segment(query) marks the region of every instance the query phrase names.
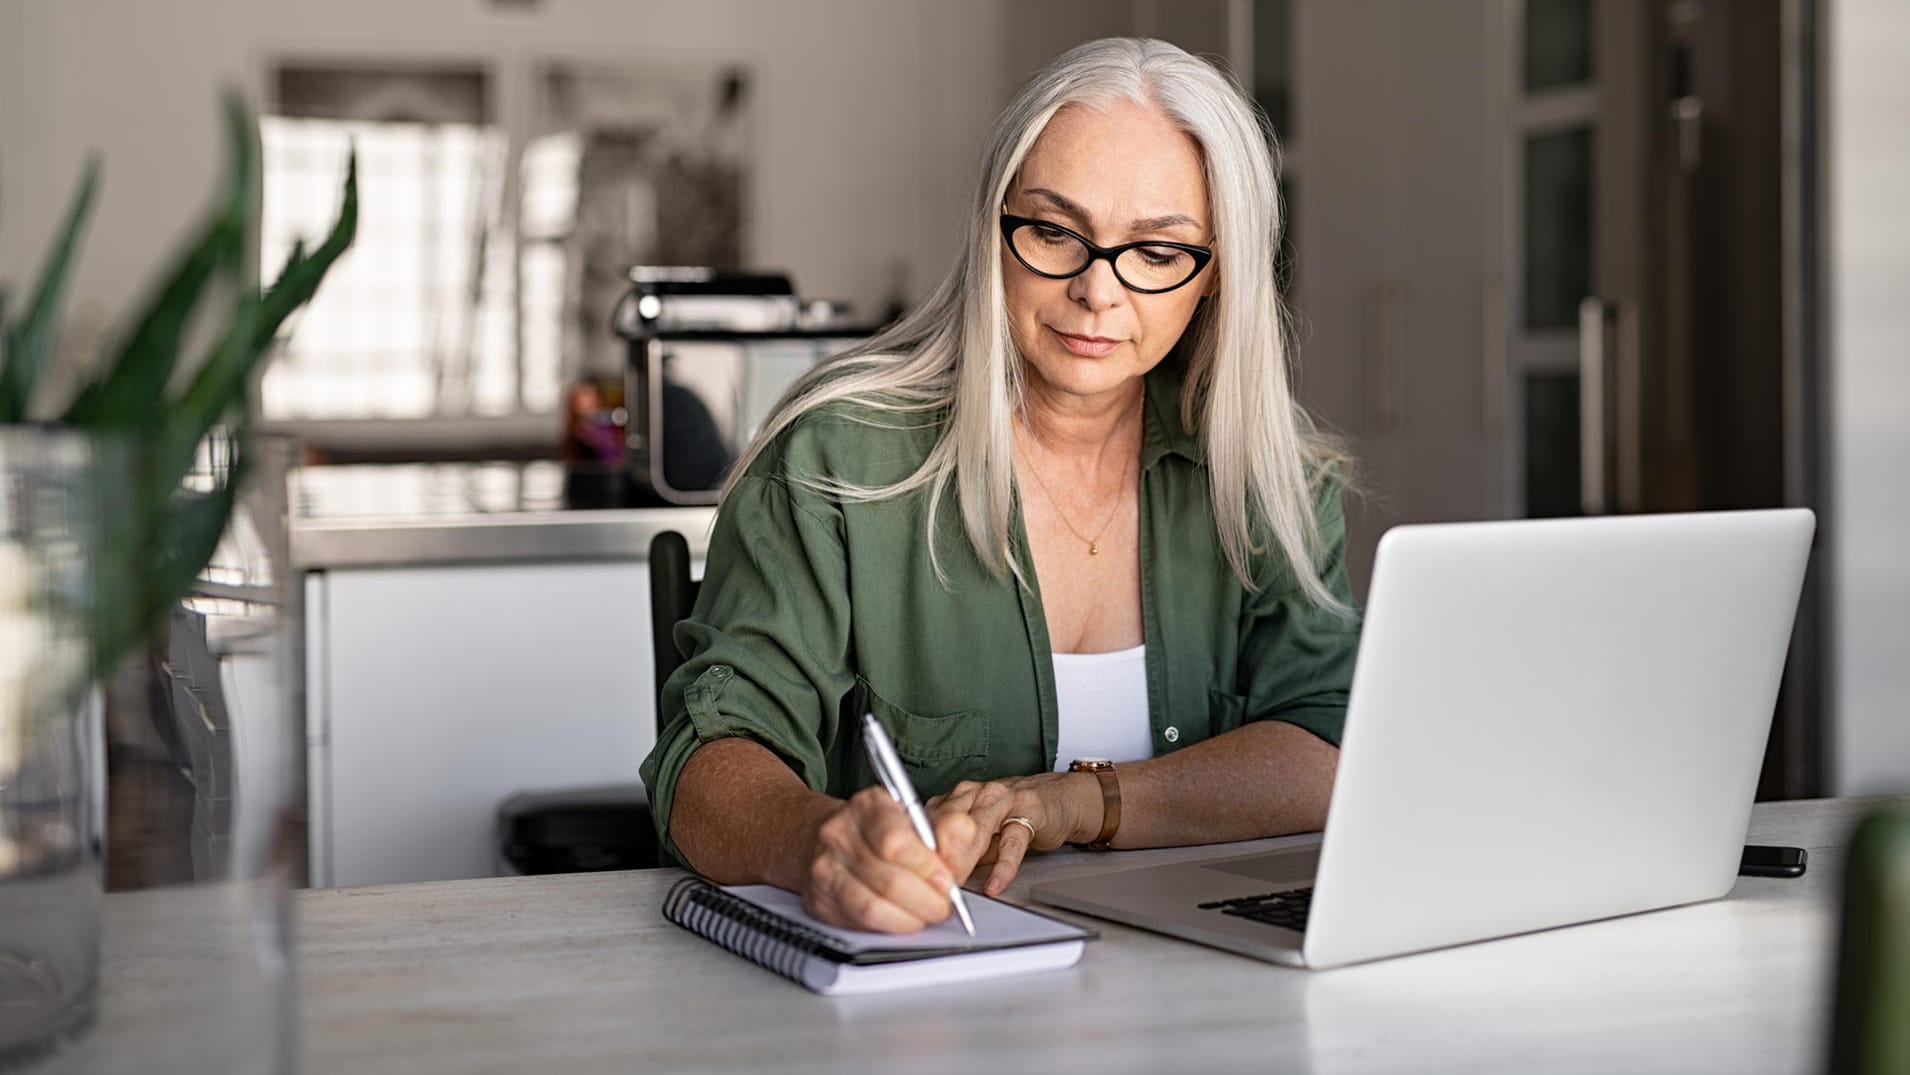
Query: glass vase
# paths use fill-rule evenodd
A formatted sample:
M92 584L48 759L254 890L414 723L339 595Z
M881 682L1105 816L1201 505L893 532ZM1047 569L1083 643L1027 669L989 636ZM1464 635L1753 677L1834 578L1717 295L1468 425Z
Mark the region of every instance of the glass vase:
M92 655L86 639L86 612L93 599L94 571L113 453L90 437L52 427L0 427L0 1071L24 1066L56 1050L91 1026L97 1014L103 883L103 762L100 694L92 688Z
M210 563L143 642L118 659L63 712L72 732L73 828L90 831L82 872L68 885L68 917L15 930L11 915L0 909L0 934L57 950L73 968L72 1017L14 1060L37 1075L188 1072L196 1074L293 1071L295 1002L290 890L304 879L304 742L298 702L303 655L298 587L290 570L285 488L294 447L288 440L266 439L252 445L242 493ZM67 483L73 499L107 513L99 526L78 526L63 547L82 550L68 574L39 588L73 590L127 576L125 565L86 567L86 554L109 555L127 498L131 459L94 444L91 468ZM204 497L230 477L235 446L217 436L206 442L179 498Z

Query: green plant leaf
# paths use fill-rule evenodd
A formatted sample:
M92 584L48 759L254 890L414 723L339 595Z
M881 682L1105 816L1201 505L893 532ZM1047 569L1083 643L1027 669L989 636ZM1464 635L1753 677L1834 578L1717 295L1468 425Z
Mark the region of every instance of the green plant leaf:
M224 268L235 270L242 257L242 227L222 217L208 225L197 244L181 258L120 352L108 373L82 391L62 418L67 424L96 428L127 428L148 424L160 415L153 402L161 397L175 367L186 326L208 283Z
M96 576L99 599L92 614L95 661L102 674L150 637L210 559L230 519L250 466L250 419L246 389L287 316L313 296L326 273L355 238L358 216L355 153L348 164L340 213L323 243L313 252L296 243L279 276L266 291L250 285L247 264L255 249L258 161L255 127L239 97L229 95L225 103L233 153L223 202L171 266L148 302L108 373L77 400L69 418L76 424L121 427L137 453L121 472L129 485L116 493ZM231 278L230 304L217 339L176 399L163 399L165 387L175 378L184 333L214 280ZM234 425L233 457L223 482L207 493L182 489L199 445L221 420Z
M242 400L249 376L271 349L276 332L287 316L314 295L325 274L354 239L358 216L355 153L349 158L340 213L325 241L308 258L296 247L279 278L262 295L241 303L225 340L200 370L172 410L172 430L167 439L174 444L195 444L236 402ZM247 322L248 336L238 332L241 321Z
M262 351L256 342L265 301L256 291L242 288L235 298L234 309L221 340L202 365L189 392L175 404L167 408L143 469L142 486L157 503L177 488L189 470L200 442L230 410L244 407L246 378Z
M123 540L135 538L139 529L147 531L142 554L113 559L122 571L102 580L94 628L96 672L107 675L122 655L151 636L178 600L189 593L194 580L209 561L227 525L250 470L250 455L236 439L233 459L224 481L208 493L173 490L147 518L150 527L123 529L118 536Z
M146 504L138 504L134 509L106 520L102 551L95 569L89 634L96 673L106 674L140 637L139 623L144 583L142 578L154 539L151 533L153 519Z
M81 235L88 220L98 184L100 165L97 157L89 157L60 235L48 256L25 318L5 331L5 357L0 362L0 424L28 420L33 395L53 341L57 317L69 270Z
M295 238L291 249L284 264L275 280L275 287L278 280L282 280L291 269L307 259L307 248L305 242L302 238Z
M69 424L94 427L127 428L153 424L161 414L152 402L161 397L177 365L184 331L208 284L217 275L236 280L243 271L248 250L247 233L259 177L258 155L249 117L241 99L229 94L226 100L229 160L223 200L154 292L108 371L79 394L63 419Z
M300 256L303 247L297 247L278 278L265 292L266 310L260 329L262 333L261 346L269 344L286 317L315 294L319 285L332 266L354 240L359 216L355 149L349 154L339 214L325 240L307 257Z

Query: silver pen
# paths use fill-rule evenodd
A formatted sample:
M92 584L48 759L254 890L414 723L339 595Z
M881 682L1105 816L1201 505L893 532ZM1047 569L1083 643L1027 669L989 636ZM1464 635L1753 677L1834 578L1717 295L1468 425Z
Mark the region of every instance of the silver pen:
M864 713L864 744L876 773L890 795L903 807L920 839L932 851L937 851L937 843L929 819L900 759L883 727L873 713ZM951 882L948 895L968 935L975 936L975 927L958 882Z

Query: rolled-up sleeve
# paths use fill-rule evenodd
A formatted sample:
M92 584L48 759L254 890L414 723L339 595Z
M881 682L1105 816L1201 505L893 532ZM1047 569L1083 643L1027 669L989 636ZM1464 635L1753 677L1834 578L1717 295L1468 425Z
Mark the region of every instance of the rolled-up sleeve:
M661 690L663 722L657 743L641 768L659 835L670 855L683 859L668 833L677 780L690 755L703 744L724 737L744 737L760 743L782 758L812 789L826 790L828 750L838 735L842 700L855 685L847 656L851 628L840 510L825 498L774 475L742 478L724 501L711 536L706 574L692 615L677 626L675 639L687 658Z
M1294 724L1337 746L1342 736L1359 639L1359 620L1312 604L1275 551L1266 559L1280 564L1261 579L1260 591L1248 597L1238 682L1246 686L1247 720L1275 720ZM1351 610L1352 602L1345 566L1345 524L1340 483L1330 478L1324 481L1314 504L1324 555L1319 569L1328 589Z

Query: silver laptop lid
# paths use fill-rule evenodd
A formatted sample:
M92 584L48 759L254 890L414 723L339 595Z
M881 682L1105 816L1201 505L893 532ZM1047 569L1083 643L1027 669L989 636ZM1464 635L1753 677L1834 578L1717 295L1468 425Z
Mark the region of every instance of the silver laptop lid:
M1328 966L1724 896L1733 885L1815 522L1809 510L1790 510L1396 527L1383 537L1370 592L1340 764L1304 947L1307 965Z

